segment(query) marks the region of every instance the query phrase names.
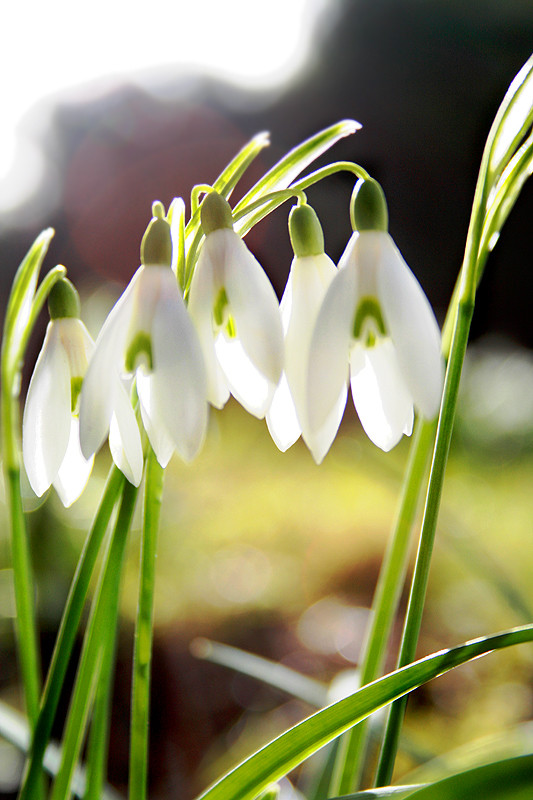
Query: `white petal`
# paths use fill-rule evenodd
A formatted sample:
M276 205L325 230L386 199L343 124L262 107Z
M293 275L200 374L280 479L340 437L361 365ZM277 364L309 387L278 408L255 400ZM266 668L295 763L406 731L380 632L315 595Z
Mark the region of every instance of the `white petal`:
M405 432L411 432L413 420L413 406L412 399L403 379L396 356L395 350L390 340L379 340L373 348L366 348L357 342L354 346L351 357L351 386L354 403L362 425L369 438L384 451L389 451L397 444Z
M23 420L23 456L28 477L33 490L38 496L42 495L55 479L66 452L70 434L71 406L71 394L70 375L67 355L61 345L60 334L57 325L51 321L48 326L42 349L38 358L28 391Z
M135 486L139 486L142 478L143 464L143 453L140 433L136 417L127 392L120 379L117 379L116 385L113 390L113 408L109 430L109 447L114 462L129 482Z
M335 407L348 380L348 367L354 317L357 302L356 291L356 277L353 264L349 264L343 270L339 270L330 285L318 314L309 349L306 388L306 403L302 411L301 421L306 441L323 428Z
M440 332L434 313L419 283L405 262L388 234L381 233L381 257L378 279L379 299L388 331L394 344L400 369L415 405L426 419L433 419L438 412L442 393L444 374Z
M134 275L128 286L111 311L104 324L96 341L95 348L83 383L80 401L80 437L82 453L87 457L95 453L101 446L107 436L115 402L115 390L119 383L119 376L124 356L124 348L135 303L135 288L143 269L142 266Z
M157 413L157 418L152 417L152 422L157 426L159 418L170 435L180 455L187 462L195 457L204 441L207 423L207 380L200 342L177 286L175 277L169 269L161 276L162 284L152 328L154 409Z
M140 403L142 421L152 447L161 466L166 468L175 450L175 445L164 425L155 407L153 384L153 376L144 374L140 370L137 375L137 387Z
M64 506L69 507L82 493L89 479L94 461L94 456L87 460L82 454L79 439L79 421L77 417L71 416L70 436L65 456L53 484Z
M303 417L306 400L306 381L310 342L318 314L328 288L337 273L335 265L326 254L294 259L291 268L290 278L291 290L290 317L287 323L285 341L285 371L297 413Z
M281 380L277 388L266 417L267 426L273 440L279 449L284 452L292 446L301 435L301 427L297 415L293 399L289 387L285 373L283 373Z
M215 267L208 249L202 247L190 287L188 309L199 337L207 373L208 401L217 408L222 408L226 403L230 394L227 382L219 364L215 351L213 323L213 306L215 302L215 295L221 287L215 288Z
M230 313L235 320L237 335L247 356L256 369L275 388L280 379L283 366L284 354L283 334L278 300L270 281L260 264L235 232L228 229L214 231L208 236L204 245L212 252L217 251L223 260L223 283L228 299ZM239 392L241 396L246 396L246 387L241 385Z
M326 419L321 427L314 431L308 431L302 436L311 453L316 463L320 464L329 450L335 437L343 417L347 398L347 383L344 383L337 401L331 410Z
M276 387L274 383L266 379L251 361L244 349L240 340L236 338L229 339L221 332L215 340L215 351L230 390L239 403L250 413L260 419L264 417L271 404Z

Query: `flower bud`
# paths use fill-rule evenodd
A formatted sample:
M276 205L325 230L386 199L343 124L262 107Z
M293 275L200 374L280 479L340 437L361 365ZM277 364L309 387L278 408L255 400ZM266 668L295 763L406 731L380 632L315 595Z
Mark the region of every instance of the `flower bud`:
M316 213L312 207L306 204L292 207L289 217L289 231L291 242L296 257L304 257L316 255L320 255L324 253L324 238L322 228Z
M79 295L73 284L66 278L61 278L53 285L48 298L48 307L51 320L65 317L79 318L81 308Z
M379 183L372 179L359 179L355 186L352 195L350 207L350 213L353 231L388 231L388 211L384 193Z
M230 205L221 195L216 192L210 192L203 201L201 207L201 222L203 230L206 235L216 230L226 228L233 229L233 219Z
M164 209L160 201L153 202L152 210L153 216L146 230L141 243L141 264L145 266L171 266L172 250L172 244L170 226L166 219L164 219Z

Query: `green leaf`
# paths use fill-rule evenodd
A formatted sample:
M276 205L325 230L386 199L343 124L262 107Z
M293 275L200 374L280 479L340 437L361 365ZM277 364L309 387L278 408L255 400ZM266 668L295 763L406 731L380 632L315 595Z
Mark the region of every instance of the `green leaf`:
M408 796L414 800L463 800L463 798L482 798L482 800L530 800L533 796L533 754L490 764L460 773L422 788Z
M491 184L497 178L524 137L533 123L533 54L514 78L501 104L490 132L488 141L490 148L488 163L488 179Z
M237 183L253 161L262 150L270 144L269 132L261 132L252 138L241 150L227 166L213 184L213 189L223 196L228 200Z
M14 279L7 308L4 327L3 348L9 347L10 353L18 350L18 342L29 321L31 312L31 306L37 283L40 268L54 234L54 230L50 228L43 231L35 240L19 267Z
M341 139L356 132L361 126L353 120L344 120L316 134L293 149L282 159L273 166L247 193L235 207L234 213L240 213L247 206L264 195L288 188L298 175L320 156ZM246 227L246 215L239 220L238 231Z
M533 641L533 624L491 636L475 640L454 648L428 656L364 687L354 694L318 712L284 733L248 758L201 795L202 800L251 800L269 785L282 777L326 744L380 708L433 678L455 667L492 650L520 643Z

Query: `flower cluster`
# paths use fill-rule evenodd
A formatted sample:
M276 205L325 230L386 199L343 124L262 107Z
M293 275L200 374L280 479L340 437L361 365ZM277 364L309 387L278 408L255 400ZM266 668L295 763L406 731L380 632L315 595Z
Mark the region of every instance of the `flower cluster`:
M165 468L175 450L185 462L195 458L205 438L209 404L222 409L231 394L254 416L264 419L277 446L284 451L301 436L319 464L331 446L343 416L349 384L358 415L369 438L386 451L412 430L414 407L427 419L436 416L442 391L443 373L439 328L426 297L387 232L387 211L381 188L373 179L359 180L352 197L353 234L337 267L324 252L324 237L316 213L303 201L292 209L288 222L294 257L281 305L265 272L234 229L232 212L227 200L215 191L208 193L200 206L202 240L185 300L174 272L173 231L160 202L153 205L153 216L141 244L141 264L93 343L79 318L79 303L74 287L64 278L53 287L49 303L51 320L28 392L23 425L23 452L29 480L38 496L53 484L65 506L74 501L85 487L95 454L107 438L114 461L130 482L139 486L143 473L143 448L139 420L160 463Z

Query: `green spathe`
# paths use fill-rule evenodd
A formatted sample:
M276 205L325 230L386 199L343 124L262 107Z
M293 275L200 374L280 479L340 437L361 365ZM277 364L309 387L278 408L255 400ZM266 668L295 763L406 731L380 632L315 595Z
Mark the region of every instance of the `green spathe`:
M152 207L153 216L146 230L141 243L141 264L145 266L171 266L172 254L172 243L170 226L168 222L164 217L164 209L160 201L155 201Z
M66 278L61 278L53 285L48 298L48 308L51 319L66 318L79 318L81 308L79 295L73 284Z
M201 223L205 235L217 230L226 228L233 229L233 221L231 208L228 202L221 195L216 192L210 192L205 198L201 206Z
M324 235L317 215L313 208L305 203L292 208L289 217L289 231L291 242L296 257L305 257L309 256L320 255L324 253Z
M352 194L350 212L353 231L364 231L368 230L388 232L388 210L383 190L378 182L371 178L358 180Z

